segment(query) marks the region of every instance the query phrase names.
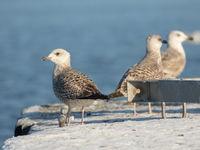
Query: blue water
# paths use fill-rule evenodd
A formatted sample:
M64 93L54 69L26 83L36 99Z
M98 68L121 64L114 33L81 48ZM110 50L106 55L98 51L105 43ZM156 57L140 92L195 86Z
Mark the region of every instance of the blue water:
M154 0L149 1L143 0L134 1L130 0L117 1L115 0L91 0L78 0L74 1L64 0L55 1L51 0L20 0L16 1L8 0L1 0L0 3L0 145L2 145L4 140L13 136L14 128L17 119L20 115L20 111L24 108L33 105L37 105L58 102L53 93L51 82L51 76L53 64L49 62L41 62L41 57L46 55L54 49L59 48L70 49L72 67L84 73L94 80L102 92L107 94L113 91L117 85L121 77L128 67L138 62L145 55L145 40L148 35L153 34L159 34L165 39L169 31L177 29L187 32L192 32L200 29L200 0L170 0L166 1ZM187 60L187 65L181 77L200 77L200 70L199 66L200 60L200 45L193 45L185 43L184 46L186 50Z

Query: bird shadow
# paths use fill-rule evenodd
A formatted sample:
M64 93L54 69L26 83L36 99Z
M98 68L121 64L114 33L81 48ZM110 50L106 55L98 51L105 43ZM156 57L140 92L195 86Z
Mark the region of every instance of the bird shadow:
M44 121L43 123L40 119L48 121L49 120L56 120L60 116L60 112L31 112L29 113L24 114L18 119L22 118L21 119L28 117L30 120L34 120L38 123L35 123L39 126L45 126L45 128L56 126L58 126L58 123L50 122L48 123ZM119 122L134 121L138 122L145 121L158 120L162 120L161 115L160 117L158 116L155 117L150 115L150 116L139 116L131 118L130 119L130 115L125 118L119 118L99 119L93 119L87 120L83 123L88 124L99 124L106 123L110 124ZM106 116L109 114L116 114L114 115L120 114L118 115L127 114L132 114L133 112L133 110L128 110L130 109L126 110L116 110L112 111L106 110L93 112L87 111L89 112L85 112L84 116L88 118L97 116L101 117ZM28 122L24 122L24 124L17 126L16 124L15 132L15 136L21 135L25 135L29 134L29 132L34 124L30 125L29 126ZM190 114L200 114L200 108L187 108L187 113ZM171 114L182 113L182 108L178 108L180 109L168 109L167 108L166 113ZM82 118L81 113L82 112L72 112L72 114L76 119L80 119ZM169 119L179 119L183 117L179 116L170 116L166 118ZM147 114L147 111L145 110L138 110L137 112L138 114L143 113ZM30 132L38 132L44 130L42 129L34 129ZM77 120L76 121L72 121L72 124L79 124ZM154 110L155 113L159 113L162 111L158 110ZM26 125L27 123L27 128L23 129L22 126Z
M25 114L24 114L19 118L26 118L27 117L31 119L32 120L40 120L42 118L44 120L53 120L58 118L60 114L60 112L41 112L43 113L39 112L30 112Z
M146 117L144 118L130 118L116 119L110 119L96 120L86 121L83 123L87 124L91 124L106 123L114 123L119 122L134 121L141 121L156 120L154 119L158 120L162 118L155 117L151 117L151 118Z
M195 114L200 114L200 108L188 108L187 111L188 113Z
M23 118L27 117L31 119L32 120L40 120L42 118L44 120L53 120L58 118L60 114L60 112L32 112L24 114L19 118ZM109 114L132 114L133 112L133 110L117 110L111 111L105 110L103 111L95 111L97 112L91 111L93 112L89 111L85 112L84 115L86 117L103 116L105 116ZM187 113L194 114L200 114L200 108L187 108ZM166 113L173 114L178 113L182 113L182 108L178 108L180 109L168 109L167 108ZM76 118L81 118L81 112L72 112L71 114ZM140 114L147 113L147 111L145 110L138 110L137 113ZM158 113L162 112L159 110L153 110L153 112Z
M90 111L84 113L84 116L87 117L101 116L105 116L109 114L133 114L133 110L119 110L111 111L107 111L103 110L105 111L90 112ZM76 118L80 118L82 117L80 112L73 112L72 115ZM140 110L136 112L139 114L143 114L148 112L144 110ZM153 111L157 113L160 111Z
M187 108L187 113L192 114L200 114L200 108ZM183 111L183 109L181 108L177 109L176 110L174 109L173 109L166 110L166 113L173 114L178 113L182 113ZM165 108L167 109L167 107Z

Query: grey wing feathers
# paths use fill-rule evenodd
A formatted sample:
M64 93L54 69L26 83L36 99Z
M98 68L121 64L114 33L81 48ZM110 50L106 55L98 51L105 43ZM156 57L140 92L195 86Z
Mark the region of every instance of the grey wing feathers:
M174 59L172 56L174 55L171 55L171 53L167 51L163 51L162 53L161 51L161 55L162 63L164 63L170 61L170 59Z
M179 75L183 72L186 62L186 59L184 54L180 53L175 50L169 50L167 51L163 51L161 54L162 58L163 70L165 74L169 74L171 76L175 77Z

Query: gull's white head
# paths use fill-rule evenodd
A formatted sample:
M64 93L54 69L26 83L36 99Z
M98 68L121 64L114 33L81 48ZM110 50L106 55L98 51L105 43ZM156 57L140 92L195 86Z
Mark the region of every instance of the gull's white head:
M173 44L180 44L185 41L189 40L193 40L193 38L180 31L176 30L172 31L169 33L168 39L169 45L171 44L175 45Z
M53 50L48 56L42 58L43 61L48 60L52 61L55 65L62 66L70 66L70 53L63 49L57 49Z
M153 51L158 52L160 52L160 49L162 45L162 43L167 43L167 41L166 40L162 40L162 38L158 35L150 35L147 39L146 43L147 41L147 51L150 52L155 52Z

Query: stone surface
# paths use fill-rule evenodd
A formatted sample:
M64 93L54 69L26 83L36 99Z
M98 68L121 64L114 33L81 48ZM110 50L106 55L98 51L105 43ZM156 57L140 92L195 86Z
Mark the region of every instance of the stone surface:
M44 149L42 150L53 149L84 149L88 150L99 149L123 150L128 149L154 150L183 149L199 149L200 145L199 141L200 139L200 124L199 126L200 118L200 104L188 104L187 109L188 113L187 118L182 119L182 106L169 104L166 105L167 119L161 119L161 115L149 115L147 112L147 103L141 104L137 107L139 113L143 113L133 117L132 105L127 105L127 101L114 101L110 102L101 102L86 109L85 118L85 124L80 126L81 115L80 110L75 108L73 111L74 119L71 126L59 127L58 122L58 117L60 114L60 109L64 104L51 104L40 106L35 106L25 109L24 110L21 118L17 123L23 127L31 126L27 135L14 137L5 141L3 149L8 150L23 150ZM152 106L153 111L160 112L160 104L156 104ZM23 125L24 121L28 125Z

